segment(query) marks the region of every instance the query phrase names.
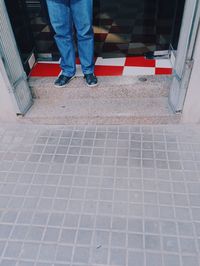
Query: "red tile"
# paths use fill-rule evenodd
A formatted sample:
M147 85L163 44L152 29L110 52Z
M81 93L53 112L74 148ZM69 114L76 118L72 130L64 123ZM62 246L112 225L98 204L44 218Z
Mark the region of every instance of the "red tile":
M95 75L100 76L121 76L123 72L123 67L119 66L95 66Z
M61 70L59 65L57 64L41 63L37 63L33 68L30 74L31 77L49 77L58 76L58 74L59 74Z
M127 57L126 59L125 66L135 66L139 67L137 66L142 67L155 67L156 62L154 61L156 60L149 60L144 57L140 56L142 57Z
M81 63L79 58L76 58L76 64L80 65Z
M165 75L163 74L167 75L171 75L173 70L172 68L156 68L155 70L155 74L158 75Z

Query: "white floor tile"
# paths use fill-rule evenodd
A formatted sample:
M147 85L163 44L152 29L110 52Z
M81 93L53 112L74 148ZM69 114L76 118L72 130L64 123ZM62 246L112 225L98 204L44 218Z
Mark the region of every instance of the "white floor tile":
M125 56L124 58L106 58L98 57L96 61L95 65L99 65L112 66L124 66L125 64L125 60L126 60Z
M149 67L125 67L123 72L123 76L141 75L155 75L155 68Z
M81 70L81 65L76 65L76 76L83 76L82 69Z
M156 67L159 68L172 68L172 65L170 59L157 59L156 62Z

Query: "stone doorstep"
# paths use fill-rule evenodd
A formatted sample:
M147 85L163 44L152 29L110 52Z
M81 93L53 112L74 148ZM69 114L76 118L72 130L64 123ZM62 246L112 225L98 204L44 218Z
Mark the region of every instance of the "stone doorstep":
M168 96L171 79L171 77L167 76L137 76L133 77L107 77L99 78L99 86L91 89L87 87L83 79L79 77L73 80L64 88L58 89L53 86L54 78L30 78L29 83L32 89L33 93L36 98L52 98L52 95L57 98L62 97L60 98L66 97L67 99L96 98L103 98L134 97L151 97Z
M168 76L137 76L133 77L107 77L99 78L99 87L92 89L86 87L82 78L75 78L66 88L58 89L53 87L53 78L45 78L41 79L35 78L30 78L30 84L36 97L35 102L33 106L21 121L23 122L51 124L99 124L149 124L172 124L179 123L180 119L180 115L173 114L168 104L168 96L171 78Z

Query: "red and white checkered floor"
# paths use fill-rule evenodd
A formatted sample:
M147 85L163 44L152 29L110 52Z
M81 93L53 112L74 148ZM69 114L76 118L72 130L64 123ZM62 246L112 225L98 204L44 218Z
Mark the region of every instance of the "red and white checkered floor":
M147 59L144 57L138 56L140 57L114 58L103 58L99 57L95 59L95 74L98 76L123 76L146 75L171 75L173 67L170 59ZM37 62L34 66L30 74L31 77L51 77L58 76L61 71L59 64L59 62ZM83 76L79 59L77 59L77 71L76 76Z

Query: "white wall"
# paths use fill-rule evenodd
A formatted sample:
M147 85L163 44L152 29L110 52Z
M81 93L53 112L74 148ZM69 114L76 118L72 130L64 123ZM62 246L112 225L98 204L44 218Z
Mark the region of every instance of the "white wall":
M194 59L194 64L188 88L182 116L182 122L185 123L200 123L200 30L199 28L197 39L195 46Z
M11 95L8 90L9 84L4 68L0 57L0 122L13 122L17 120L17 119L14 102L13 103Z

